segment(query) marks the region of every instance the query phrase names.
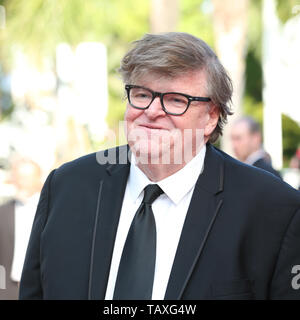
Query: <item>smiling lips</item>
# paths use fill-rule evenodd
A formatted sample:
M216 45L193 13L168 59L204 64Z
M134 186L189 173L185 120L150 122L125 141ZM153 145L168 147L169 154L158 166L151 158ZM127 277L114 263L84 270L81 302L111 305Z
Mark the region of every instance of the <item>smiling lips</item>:
M139 124L138 127L143 128L145 128L147 130L167 130L167 129L162 127L158 125L152 124Z

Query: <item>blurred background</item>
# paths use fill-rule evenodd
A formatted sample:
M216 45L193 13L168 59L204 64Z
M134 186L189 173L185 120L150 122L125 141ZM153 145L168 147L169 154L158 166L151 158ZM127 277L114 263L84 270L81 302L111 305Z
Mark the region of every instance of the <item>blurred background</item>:
M242 115L250 116L258 122L262 129L263 146L272 161L273 167L280 172L283 178L295 188L299 188L300 136L300 101L299 97L300 51L300 1L291 0L90 0L0 0L0 203L14 196L17 190L12 178L15 157L32 161L41 169L43 181L52 168L90 152L125 143L121 122L125 108L123 84L116 71L123 56L132 42L148 32L182 31L191 33L203 39L214 49L234 81L233 114L221 140L216 145L234 156L231 138L231 124Z
M120 61L132 42L145 34L172 31L188 32L206 41L215 51L233 80L234 91L232 108L235 114L230 118L223 135L216 143L218 147L244 162L268 170L282 178L296 189L300 186L300 24L300 0L66 0L0 0L0 268L5 271L5 279L0 284L0 299L16 299L27 245L42 184L51 170L66 162L91 152L126 143L123 131L122 122L125 109L124 88L117 71Z

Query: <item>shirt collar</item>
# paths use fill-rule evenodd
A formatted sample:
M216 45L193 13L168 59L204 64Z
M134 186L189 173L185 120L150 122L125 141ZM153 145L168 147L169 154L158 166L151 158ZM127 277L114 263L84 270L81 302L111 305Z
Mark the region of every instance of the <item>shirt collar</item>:
M170 176L158 182L157 183L168 197L177 205L182 199L194 186L199 176L203 172L203 167L206 150L206 145L204 145L195 157L190 161L181 169ZM136 166L136 162L133 153L131 159L130 171L128 183L130 194L134 202L137 200L143 190L147 185L152 183L144 173ZM177 186L180 185L180 188Z
M265 157L265 152L262 148L250 154L246 160L245 161L246 164L252 165L257 161Z

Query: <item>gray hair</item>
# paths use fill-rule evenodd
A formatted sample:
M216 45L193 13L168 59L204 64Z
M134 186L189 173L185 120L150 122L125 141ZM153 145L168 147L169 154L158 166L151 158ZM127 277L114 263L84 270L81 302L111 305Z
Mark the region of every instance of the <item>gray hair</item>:
M232 82L226 71L211 48L202 40L194 36L187 33L173 32L158 34L147 34L141 39L133 42L133 46L123 57L119 71L125 84L132 84L151 72L173 78L182 74L197 70L205 70L207 77L207 94L211 99L213 104L219 109L220 113L219 119L216 127L208 139L211 143L215 142L222 133L223 127L227 120L227 116L232 114L230 109L232 93Z

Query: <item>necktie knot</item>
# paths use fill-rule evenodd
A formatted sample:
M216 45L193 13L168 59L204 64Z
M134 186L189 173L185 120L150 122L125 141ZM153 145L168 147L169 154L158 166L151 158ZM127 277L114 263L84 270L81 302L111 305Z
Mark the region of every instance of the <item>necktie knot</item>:
M163 190L156 184L150 184L146 186L144 190L144 194L143 203L146 203L150 205L163 193Z

